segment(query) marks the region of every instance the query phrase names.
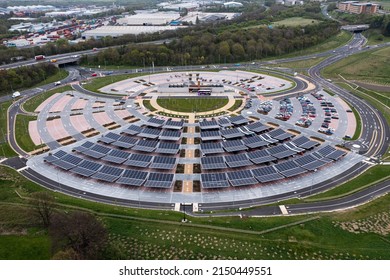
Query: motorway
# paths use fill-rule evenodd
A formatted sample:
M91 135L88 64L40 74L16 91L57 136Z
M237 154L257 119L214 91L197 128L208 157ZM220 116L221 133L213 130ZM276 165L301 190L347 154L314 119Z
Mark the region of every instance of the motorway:
M322 78L320 74L321 69L344 58L349 55L366 50L363 46L366 42L365 38L359 34L355 34L353 39L345 46L315 56L323 56L328 58L309 69L309 77L304 77L320 88L328 88L343 98L359 111L363 121L362 132L359 143L368 147L365 155L377 157L382 155L386 152L389 139L389 128L382 114L364 101L343 89ZM201 211L207 211L219 209L243 208L258 205L274 203L290 198L302 198L326 190L356 176L369 167L367 163L360 163L344 174L315 186L295 192L288 193L283 195L248 201L233 201L229 203L211 203L198 206ZM370 200L389 191L389 181L385 181L343 199L309 204L286 205L290 214L324 211L333 211L355 206ZM80 196L86 199L108 203L135 207L172 209L172 203L153 203L125 200L111 199L94 194L80 193L80 191L52 181L39 175L32 170L26 169L20 172L30 179L50 189L57 190L75 196ZM15 117L17 113L21 113L20 106L26 99L56 87L51 84L34 89L23 91L21 99L10 106L9 113L9 142L16 151L23 156L28 155L18 147L13 136ZM276 205L257 209L246 213L246 215L282 215L281 210ZM265 62L260 64L224 65L225 67L243 70L264 70L259 67L271 63ZM80 72L86 70L71 68L69 76L61 82L64 84L69 83L75 78L80 80ZM291 76L287 76L298 84L290 93L301 91L307 86L304 82ZM314 57L312 55L298 58L282 59L273 62L288 62ZM199 69L199 67L190 67L175 67L173 71L190 71ZM150 73L167 71L166 67L148 69ZM91 93L74 84L74 88L87 94ZM4 164L15 165L15 159L8 159ZM114 72L118 74L137 71L119 70ZM1 102L10 98L2 97ZM273 72L266 67L265 71ZM16 165L20 167L20 162ZM379 44L378 48L383 46Z

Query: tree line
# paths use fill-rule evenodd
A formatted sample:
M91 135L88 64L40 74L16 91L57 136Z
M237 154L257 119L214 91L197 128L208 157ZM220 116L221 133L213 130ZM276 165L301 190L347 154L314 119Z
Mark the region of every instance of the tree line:
M41 63L28 67L21 67L4 70L0 70L0 94L8 93L17 90L31 87L43 81L47 78L58 73L60 70L55 66L51 64L47 63Z
M147 44L143 45L135 44L128 44L124 46L102 50L98 55L82 57L82 63L93 65L115 65L138 66L140 67L149 66L153 63L157 66L172 65L189 65L223 63L234 63L242 61L257 60L271 56L275 56L289 53L309 47L320 43L339 32L338 24L333 22L324 22L317 25L312 25L303 27L291 27L271 28L266 26L231 29L216 33L211 29L200 31L193 31L179 39L175 39L168 43L161 45L157 45Z
M226 31L235 32L239 29L261 25L269 25L271 22L293 16L303 16L317 19L322 17L318 14L319 8L319 3L312 3L301 6L287 7L280 5L273 5L267 12L264 7L258 4L251 3L251 9L247 9L238 17L229 21L220 21L209 23L202 23L198 25L191 25L186 28L150 34L126 35L114 38L109 36L99 40L90 39L76 44L70 44L67 40L63 39L51 42L43 46L36 46L32 48L16 49L18 48L8 48L4 46L0 46L0 63L11 63L14 58L22 56L26 59L32 58L36 55L42 54L47 56L80 51L113 46L125 46L130 44L160 40L165 40L175 38L179 41L189 34L212 33L210 34L217 35Z

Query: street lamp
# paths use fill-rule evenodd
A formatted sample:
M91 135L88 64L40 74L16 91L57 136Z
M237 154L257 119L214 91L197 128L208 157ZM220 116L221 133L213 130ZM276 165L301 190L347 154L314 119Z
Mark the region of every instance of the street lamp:
M186 215L186 211L185 207L186 207L185 203L182 203L183 207L183 217L182 222L187 222Z

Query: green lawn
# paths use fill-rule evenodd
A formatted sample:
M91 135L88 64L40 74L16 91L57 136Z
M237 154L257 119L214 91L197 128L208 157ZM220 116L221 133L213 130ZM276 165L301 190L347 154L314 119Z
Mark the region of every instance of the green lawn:
M50 245L50 241L47 235L27 235L0 235L0 259L5 260L39 260L50 259L51 249Z
M228 98L206 98L200 97L198 98L158 98L157 103L162 107L168 110L179 112L197 112L195 113L202 112L211 111L222 107L227 105L228 101Z
M339 78L341 74L346 80L359 80L363 82L376 82L382 84L390 84L390 47L386 47L378 50L373 50L353 55L350 56L340 61L329 66L322 71L323 75L328 78Z
M83 85L84 88L91 91L95 92L100 93L99 89L107 85L120 81L140 76L144 76L148 74L143 74L137 73L135 74L134 74L112 75L103 77L94 78L87 82L87 84Z
M157 109L152 106L150 102L150 100L143 100L143 102L142 100L143 104L145 107L146 108L150 111L153 112L157 110Z
M356 191L374 182L382 179L389 176L390 167L383 165L378 165L369 169L369 170L355 178L355 179L341 185L326 192L314 195L304 201L313 201L327 199L334 197L344 196L345 195Z
M243 101L242 99L237 99L236 101L235 99L235 104L231 107L227 110L231 112L232 112L238 109L242 105Z
M37 119L37 117L33 116L28 116L20 114L16 116L15 133L15 138L20 148L27 152L30 152L35 150L41 146L39 145L35 145L32 140L29 134L29 130L28 128L29 122Z
M187 217L192 222L185 224L179 223L182 213L168 211L131 209L112 205L104 205L54 193L57 202L70 210L73 204L79 209L92 210L103 220L110 233L110 244L116 248L116 255L124 259L390 259L390 244L375 232L375 228L366 233L352 233L341 228L340 223L349 223L356 221L368 222L375 219L375 215L382 214L389 211L390 196L386 196L354 210L316 216L298 216L265 218L211 217L201 218ZM15 189L23 196L27 196L32 192L42 190L42 188L28 181L16 172L4 167L0 167L0 197L3 204L0 205L0 223L8 225L7 230L13 230L17 233L0 237L0 259L47 259L51 258L50 241L45 232L38 232L29 226L28 215L22 208L27 202L16 194ZM253 233L239 232L234 230L247 230ZM5 200L14 204L4 204ZM108 258L114 256L107 254Z
M275 22L274 22L271 24L277 27L282 26L292 27L301 26L313 25L317 24L322 21L313 19L309 19L300 17L293 17L289 18Z
M72 90L72 87L68 85L60 87L59 87L52 90L48 91L45 92L35 96L27 100L23 105L24 110L28 112L34 112L40 104L50 97L56 93L61 93L63 92Z
M327 57L317 57L319 58L314 58L303 60L293 62L289 62L283 63L272 64L272 67L280 67L294 69L300 69L309 68L319 63L325 59Z
M13 150L8 143L7 134L7 111L9 107L12 103L12 101L6 101L8 102L0 103L0 156L8 157L12 157L17 155Z

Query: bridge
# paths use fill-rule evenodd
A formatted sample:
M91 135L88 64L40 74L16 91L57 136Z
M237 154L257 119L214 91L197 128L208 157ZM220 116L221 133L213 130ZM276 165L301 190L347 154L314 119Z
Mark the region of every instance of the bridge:
M361 24L359 25L346 25L341 27L341 29L346 31L353 32L361 32L366 30L369 29L369 25L365 24Z

